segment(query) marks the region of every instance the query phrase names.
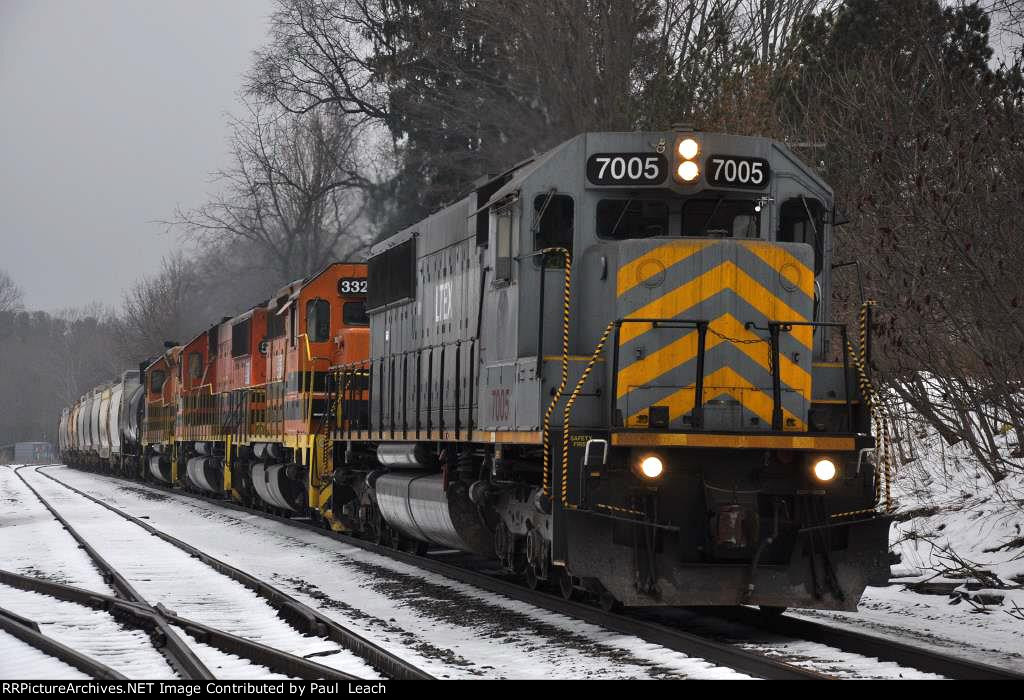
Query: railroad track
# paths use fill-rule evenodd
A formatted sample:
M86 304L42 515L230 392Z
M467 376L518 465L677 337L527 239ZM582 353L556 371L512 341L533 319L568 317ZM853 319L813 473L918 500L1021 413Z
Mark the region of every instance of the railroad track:
M38 622L0 607L0 630L50 656L55 658L80 671L90 678L108 680L127 680L126 676L99 661L68 646L53 638L42 633Z
M730 610L715 610L714 614L726 619L774 633L837 647L849 652L890 661L922 671L960 680L1024 680L1024 674L1017 672L951 655L943 654L895 640L810 621L786 614L773 618L762 615L759 611L748 608L738 608Z
M626 634L686 655L757 677L777 679L824 679L829 677L815 671L788 664L765 655L745 650L733 644L720 643L661 625L608 614L596 608L565 600L546 593L528 590L516 584L429 559L406 555L409 562L421 568L436 566L438 572L463 581L574 619L580 619L621 634ZM39 471L42 475L120 515L138 522L163 540L178 543L197 556L216 561L208 555L136 518L64 482L54 475ZM403 553L355 539L337 535L338 540L392 557ZM301 525L321 535L331 536L335 534L310 525ZM224 500L206 499L217 505L228 505ZM283 522L295 525L299 523L286 518L279 518ZM166 492L181 495L181 491L167 488ZM239 506L238 512L253 512Z
M428 674L407 661L285 594L274 586L210 556L105 503L42 472L31 471L46 478L80 502L100 506L124 518L126 528L116 533L116 539L129 554L148 549L150 563L158 558L164 563L162 572L135 572L136 585L140 581L152 591L159 588L160 574L174 577L160 594L176 600L177 613L158 603L150 603L124 573L105 558L93 543L100 538L82 533L89 528L86 515L79 511L70 519L57 508L52 492L48 498L16 469L18 478L76 541L118 595L111 596L0 571L0 578L5 584L77 603L106 609L124 623L149 632L157 647L177 674L189 679L214 679L214 675L179 632L222 653L236 655L272 672L300 678L362 680L373 674L356 674L284 651L281 646L300 646L309 634L338 646L314 653L342 665L370 668L390 679L432 679ZM235 590L243 587L256 594L253 603ZM251 628L252 617L262 615L262 629ZM203 599L190 608L180 589L189 597ZM154 543L171 548L155 557ZM64 501L65 509L74 510L72 501ZM346 659L358 657L356 665Z
M447 562L429 554L424 556L397 550L326 529L305 521L252 510L233 502L147 482L147 487L173 494L186 495L226 508L247 513L257 512L264 517L315 532L321 535L485 590L628 635L755 676L770 679L823 679L831 676L784 662L776 658L742 648L735 644L688 632L677 625L648 615L606 612L590 605L565 599L483 571ZM841 629L784 615L772 619L751 608L701 610L725 619L794 639L821 643L848 653L871 657L954 679L1022 680L1024 675L1018 672L949 655L870 634Z

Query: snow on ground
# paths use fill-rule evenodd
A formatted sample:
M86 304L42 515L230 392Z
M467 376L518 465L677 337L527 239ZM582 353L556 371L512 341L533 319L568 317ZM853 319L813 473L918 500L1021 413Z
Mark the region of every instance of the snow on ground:
M13 588L0 584L0 606L35 621L40 626L40 632L112 668L133 679L159 678L173 678L177 676L164 658L151 644L147 632L123 627L106 612L36 593ZM0 666L5 662L0 657Z
M856 654L851 654L837 648L814 642L798 640L780 640L773 642L746 643L741 645L745 648L781 658L791 664L815 670L838 679L921 680L942 680L942 676L924 672L898 664Z
M151 604L161 603L185 618L300 656L316 654L316 662L368 679L381 677L365 661L333 642L301 634L279 617L276 610L253 592L172 545L157 538L141 528L30 469L21 473L100 554L112 566Z
M54 466L45 471L136 516L148 518L151 524L237 567L269 581L299 599L441 678L738 678L741 674L637 639L504 598L283 523L182 496L168 494L110 478Z
M0 680L90 680L89 676L60 660L47 654L3 631L0 631Z
M176 629L205 667L219 680L272 680L291 679L291 677L273 672L264 666L252 662L246 659L222 651L205 643L204 644Z
M104 580L87 555L15 473L13 466L0 466L0 532L0 568L23 575L41 578L109 595L115 593ZM21 470L24 475L30 469L26 467Z
M928 673L870 656L847 652L836 647L782 635L695 608L677 608L673 609L650 609L640 614L660 622L664 622L704 637L730 643L777 659L786 663L822 673L837 679L876 679L885 680L908 679L943 679L939 675Z
M949 447L939 436L917 424L903 430L902 453L910 460L898 466L893 490L898 518L890 532L890 548L901 560L892 567L893 578L890 586L867 588L857 614L800 610L801 615L932 647L983 662L1024 671L1024 462L1011 458L1018 470L996 484L964 445ZM998 437L1004 455L1010 455L1014 446L1008 435ZM908 586L925 584L940 594L917 593Z

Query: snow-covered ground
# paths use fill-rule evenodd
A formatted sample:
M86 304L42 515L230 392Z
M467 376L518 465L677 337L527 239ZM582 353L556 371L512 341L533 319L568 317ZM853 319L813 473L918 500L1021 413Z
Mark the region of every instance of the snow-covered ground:
M468 586L261 516L221 507L215 504L106 477L60 468L47 468L52 475L137 516L144 516L154 525L245 570L268 579L291 594L347 624L354 624L385 647L397 640L425 658L415 662L442 677L543 677L555 674L566 677L671 677L681 675L705 676L706 672L673 669L673 663L694 664L694 660L637 639L612 633ZM749 628L734 636L756 638L749 648L840 677L897 678L924 678L932 676L823 645L760 634ZM283 560L294 567L287 573L281 572Z
M267 602L248 589L170 544L163 541L131 522L111 515L110 511L80 496L27 467L20 472L101 555L110 564L151 604L159 603L183 617L300 656L316 654L317 662L369 680L380 677L365 661L333 642L303 635L287 624Z
M857 614L801 611L804 616L936 648L954 654L1024 672L1024 462L1009 456L1015 446L1011 433L998 438L1003 452L1018 469L996 484L964 445L947 446L937 434L918 424L903 432L902 454L909 459L897 467L893 491L898 519L890 531L891 548L901 561L892 567L892 585L867 589ZM936 594L926 594L912 590L911 585L924 589L923 582Z
M158 528L271 583L441 678L738 678L741 674L646 642L497 596L280 522L97 475L54 466L49 473L136 516L143 517ZM102 552L116 566L131 570L130 557L138 558L139 548L117 547L117 530L111 530L111 545ZM63 539L37 541L36 547L68 547ZM41 493L47 479L41 475L28 476ZM0 540L0 566L8 557L6 544ZM60 486L51 482L45 494L57 496ZM88 524L84 514L73 524ZM21 559L22 567L32 567L29 559Z
M33 592L24 591L0 584L0 606L37 622L42 633L90 657L131 678L174 678L175 674L162 655L151 645L147 634L140 630L124 628L107 613ZM0 657L0 669L6 664Z
M89 676L60 660L41 651L5 632L0 630L0 679L9 678L23 680L88 680Z
M82 588L107 595L114 595L114 591L103 579L86 554L15 473L14 467L0 466L0 563L0 567L23 575L32 576Z

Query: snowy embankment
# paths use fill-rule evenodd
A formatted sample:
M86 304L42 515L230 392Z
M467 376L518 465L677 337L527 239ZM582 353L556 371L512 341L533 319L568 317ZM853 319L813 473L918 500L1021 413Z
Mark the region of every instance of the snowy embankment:
M937 648L981 661L1024 671L1024 460L1013 456L1019 448L1011 432L998 438L1002 454L1016 468L997 484L964 445L947 445L936 433L917 421L902 423L893 490L896 519L890 531L890 549L899 561L892 566L891 585L867 590L856 615L801 612L816 619L829 618L843 624Z

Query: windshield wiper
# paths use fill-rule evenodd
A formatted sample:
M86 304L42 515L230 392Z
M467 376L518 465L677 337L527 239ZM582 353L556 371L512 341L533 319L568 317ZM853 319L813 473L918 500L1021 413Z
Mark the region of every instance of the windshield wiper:
M627 211L630 204L632 203L633 199L631 198L626 201L618 218L610 234L610 237L614 238L617 231L618 227L625 215Z

